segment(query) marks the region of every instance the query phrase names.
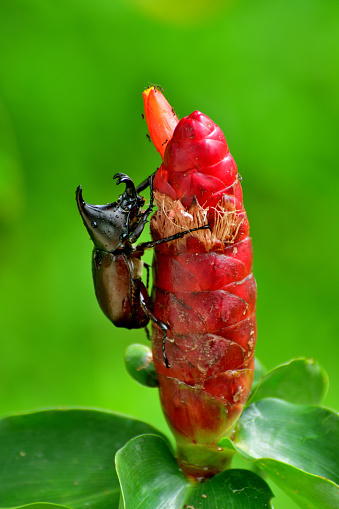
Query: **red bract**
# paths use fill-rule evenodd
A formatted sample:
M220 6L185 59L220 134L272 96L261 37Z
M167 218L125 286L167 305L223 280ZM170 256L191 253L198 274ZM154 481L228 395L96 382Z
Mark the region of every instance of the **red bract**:
M156 247L154 258L154 285L152 299L153 313L170 327L166 337L165 348L170 367L165 366L162 351L163 332L154 324L152 338L154 362L159 381L160 396L165 416L176 438L178 461L185 472L196 477L209 477L229 465L231 453L218 448L217 444L222 436L232 436L237 419L249 394L253 377L256 330L255 310L256 304L256 285L252 272L252 247L247 219L242 200L242 192L236 165L220 128L203 113L196 111L178 123L166 148L162 164L154 180L154 194L158 209L151 221L151 232L155 240L209 223L212 230L201 230ZM148 116L146 111L148 125L161 125L161 118Z

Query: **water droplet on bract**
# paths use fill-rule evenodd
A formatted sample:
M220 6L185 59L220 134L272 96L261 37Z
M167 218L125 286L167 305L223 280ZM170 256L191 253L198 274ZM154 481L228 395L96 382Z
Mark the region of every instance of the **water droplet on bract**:
M96 221L92 221L91 224L91 225L93 228L97 228L98 225Z

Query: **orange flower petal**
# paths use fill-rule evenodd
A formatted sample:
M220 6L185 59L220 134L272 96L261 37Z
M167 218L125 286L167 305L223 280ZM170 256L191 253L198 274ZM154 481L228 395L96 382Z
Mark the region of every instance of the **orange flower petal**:
M143 92L145 115L150 136L156 148L163 159L165 150L168 142L172 137L174 129L179 121L173 109L159 90L153 86L151 86Z

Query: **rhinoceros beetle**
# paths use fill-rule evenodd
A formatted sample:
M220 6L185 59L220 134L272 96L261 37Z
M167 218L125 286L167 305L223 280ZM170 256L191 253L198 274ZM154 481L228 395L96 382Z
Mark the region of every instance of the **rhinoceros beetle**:
M150 319L156 323L163 332L163 356L165 364L169 367L168 361L165 353L165 340L168 326L156 317L151 310L150 301L147 290L141 278L143 267L149 268L141 259L145 250L160 244L180 237L192 231L203 228L209 228L209 225L185 231L166 238L151 242L147 242L133 246L141 234L153 209L153 174L136 187L130 177L123 173L116 173L113 178L117 179L117 184L125 183L126 187L125 191L119 196L118 201L104 205L94 205L86 203L83 199L81 185L76 189L76 199L79 211L85 226L94 244L92 260L92 270L96 297L103 312L115 326L130 329L146 327ZM146 200L138 194L148 186L150 186L150 203L146 210L141 210Z

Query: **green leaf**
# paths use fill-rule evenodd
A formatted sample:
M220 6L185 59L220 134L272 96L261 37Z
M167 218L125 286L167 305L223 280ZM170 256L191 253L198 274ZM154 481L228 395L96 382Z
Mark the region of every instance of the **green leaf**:
M338 459L339 455L339 417L336 412L322 407L303 405L296 405L277 399L268 398L253 404L246 408L240 418L235 440L236 445L253 458L267 457L286 462L316 475L322 476L338 483L339 479Z
M72 509L67 506L58 504L47 503L41 502L42 503L37 502L39 503L35 503L14 507L10 509Z
M145 435L133 439L116 453L116 465L122 493L125 509L140 509L144 508L173 509L193 508L213 509L225 507L235 509L248 509L271 508L270 501L273 495L270 489L263 479L251 471L238 469L228 470L206 481L200 483L192 482L182 474L177 462L167 444L162 438L152 435Z
M234 443L228 439L222 439L219 444L221 447L235 448L246 460L255 461L257 466L262 470L284 491L302 507L309 508L326 509L339 507L339 490L337 484L339 480L338 460L339 456L339 415L333 411L322 407L300 405L296 405L277 399L268 398L252 404L246 407L238 422Z
M269 397L282 399L293 403L304 404L319 404L322 400L326 393L328 388L328 378L327 374L324 370L317 362L312 359L307 359L301 358L292 360L271 370L264 376L261 379L254 389L248 401L250 403Z
M65 505L55 504L51 504L47 502L38 502L34 504L29 504L17 506L18 507L11 507L11 509L71 509L71 508Z
M119 506L120 489L115 470L114 459L115 452L133 437L146 433L158 433L153 427L124 416L102 411L77 409L43 411L29 414L8 417L0 420L0 507L4 508L39 502L67 505L75 509L86 507L90 509L113 509Z
M294 467L278 461L268 460L260 460L256 462L257 466L264 472L293 500L302 508L313 509L338 509L339 505L339 486L336 484L324 478L307 473Z

